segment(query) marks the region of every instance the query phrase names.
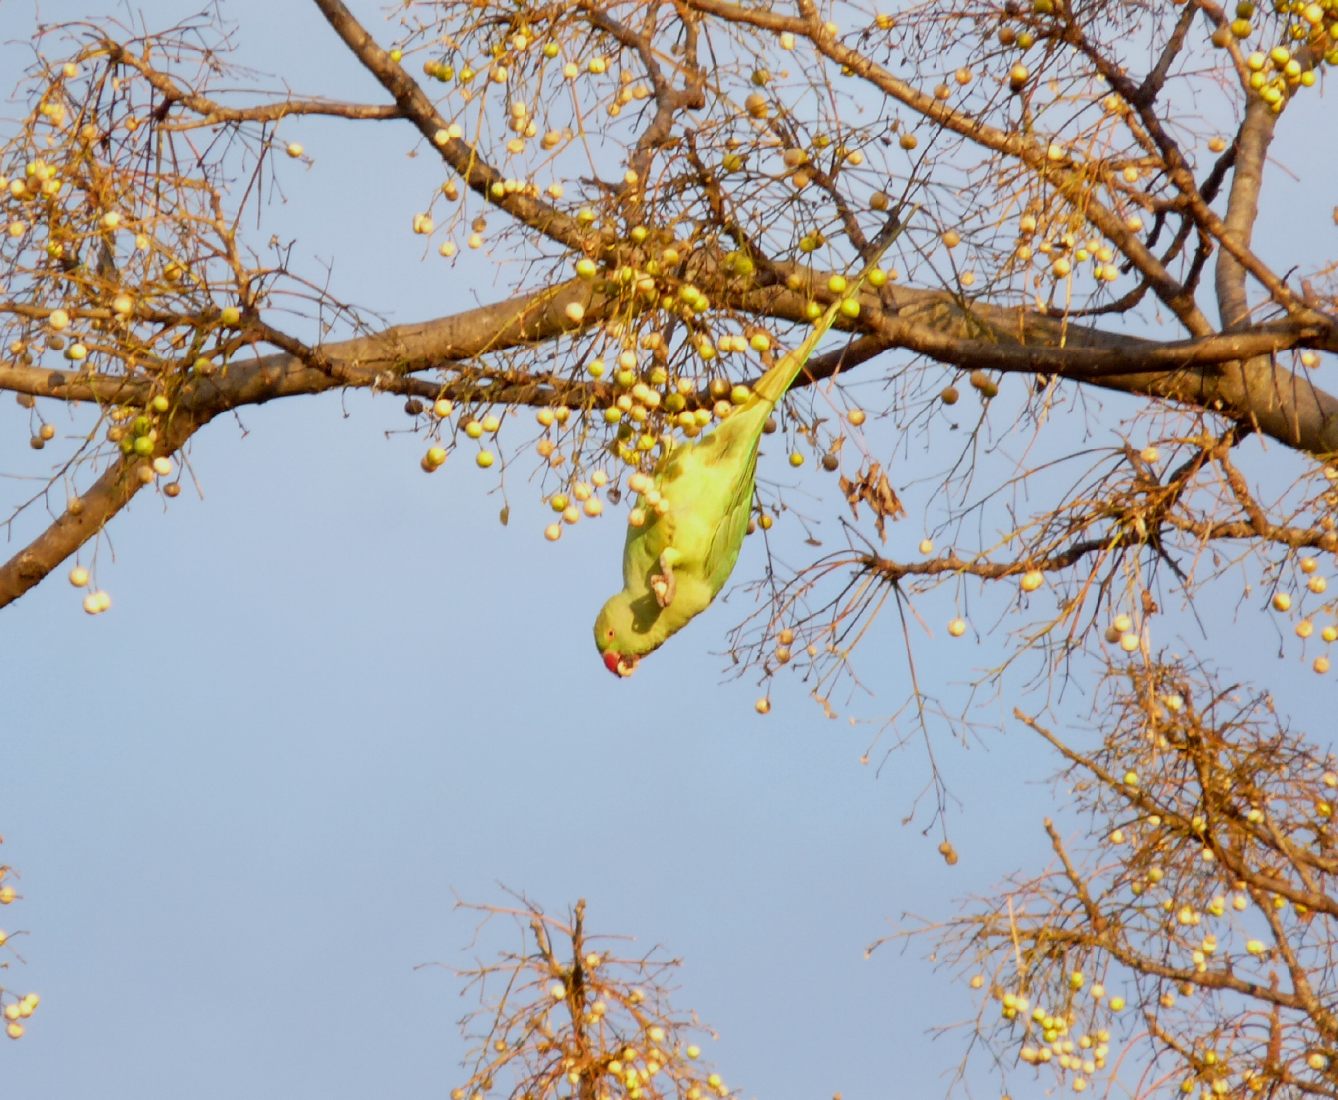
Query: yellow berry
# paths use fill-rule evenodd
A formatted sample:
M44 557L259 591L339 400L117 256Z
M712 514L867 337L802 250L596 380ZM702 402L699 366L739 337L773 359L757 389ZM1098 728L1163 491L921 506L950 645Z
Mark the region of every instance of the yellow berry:
M104 612L110 608L111 604L110 596L104 591L99 590L88 594L84 599L83 604L84 611L91 615L96 615ZM0 903L5 903L4 888L0 888Z

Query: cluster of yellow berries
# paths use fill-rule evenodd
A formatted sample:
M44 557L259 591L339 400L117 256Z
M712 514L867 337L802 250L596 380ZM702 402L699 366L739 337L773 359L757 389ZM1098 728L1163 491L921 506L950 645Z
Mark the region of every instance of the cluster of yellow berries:
M995 995L1000 1003L1000 1014L1003 1019L1020 1025L1023 1033L1018 1057L1023 1063L1034 1066L1051 1065L1058 1073L1070 1075L1066 1080L1074 1092L1082 1092L1088 1089L1092 1076L1106 1067L1110 1051L1110 1032L1104 1028L1072 1034L1076 1018L1073 1010L1053 1014L1039 1005L1033 1006L1026 994L995 990ZM1106 997L1106 991L1102 983L1093 983L1087 988L1093 1002L1102 1003L1112 1013L1120 1013L1126 1006L1121 996ZM1081 970L1069 974L1068 987L1075 995L1088 984ZM977 976L971 983L975 989L983 985L983 977Z
M559 539L565 526L575 525L582 517L597 518L603 514L605 502L596 494L609 484L609 476L605 470L594 470L588 480L575 480L570 487L570 492L558 492L549 496L547 503L550 509L560 517L560 522L553 522L545 528L545 538L552 543ZM645 504L660 509L667 506L651 488L648 475L638 472L631 474L628 487L635 493L654 493L655 500L645 500ZM638 505L629 516L629 522L636 526L644 524L647 518L645 508Z
M678 438L695 439L714 422L724 419L754 398L751 387L717 376L709 381L702 404L695 379L674 375L666 362L673 353L690 354L707 363L734 354L757 354L767 368L780 352L769 332L755 325L724 333L705 330L699 317L712 307L708 297L692 283L675 281L666 273L691 246L673 241L638 266L622 265L606 271L590 257L580 257L574 264L578 278L597 283L601 290L643 295L649 303L685 322L689 329L680 348L670 348L662 331L655 326L631 336L617 324L605 327L617 339L616 351L590 355L584 366L590 379L611 381L610 400L595 412L614 433L608 449L631 472L630 490L645 497L630 513L630 522L637 527L649 518L649 509L664 510L645 474ZM611 481L605 471L582 479L576 472L547 502L567 526L603 510L595 492ZM536 452L555 469L574 457L563 453L548 432L537 442ZM463 432L474 440L498 432L501 420L491 415L465 422ZM573 411L561 406L540 408L535 416L543 429L565 426ZM434 443L421 458L422 469L430 473L446 464L448 449ZM745 277L750 271L748 259L737 251L724 257L726 268ZM633 226L626 235L633 244L644 244L651 234L644 226ZM839 295L849 288L844 275L827 278L827 291ZM452 413L451 401L442 398L431 409L439 421ZM565 309L574 325L584 321L584 307L573 301ZM859 303L852 298L842 301L842 312L850 318L859 315ZM475 460L486 469L497 459L491 450L480 450ZM868 275L870 283L881 286L889 276L879 268ZM561 537L562 524L552 523L545 532L551 542ZM824 313L818 302L808 302L807 314L812 320ZM801 451L791 451L787 460L796 468L806 461ZM866 417L861 409L849 413L851 425L861 425ZM792 276L792 290L803 287L804 278ZM590 217L577 219L592 225L594 211L581 211ZM836 469L836 461L824 463L826 469Z
M1299 602L1306 594L1322 596L1327 592L1328 581L1319 571L1319 562L1315 557L1305 556L1298 561L1298 569L1302 583L1295 592L1280 588L1274 592L1270 602L1273 609L1279 613L1286 614L1293 612ZM1315 612L1308 612L1296 621L1294 631L1297 637L1306 640L1316 634L1328 645L1338 641L1338 621L1329 622L1316 629ZM1312 662L1314 672L1321 674L1327 673L1331 667L1331 659L1321 652ZM1328 609L1331 605L1327 600L1323 608Z
M1248 85L1277 112L1298 87L1312 87L1316 82L1316 67L1320 64L1338 65L1338 3L1333 0L1275 0L1270 7L1283 18L1282 36L1285 41L1266 52L1256 51L1247 58ZM1220 47L1251 38L1259 29L1256 24L1257 6L1252 0L1241 0L1234 6L1234 17L1213 34L1213 43ZM1032 37L1029 32L1017 33L1006 27L999 34L1001 44L1029 48ZM1046 16L1060 13L1064 0L1033 0L1032 10L1035 15ZM1029 75L1020 63L1010 75L1010 83L1016 91L1025 84Z
M29 993L16 1000L5 1004L0 1013L6 1021L6 1033L9 1038L17 1040L25 1034L26 1029L24 1021L33 1015L40 1001L40 997L35 993ZM0 944L4 939L0 938Z
M50 263L50 273L60 288L53 297L68 299L45 309L39 334L9 341L7 351L29 366L43 353L59 353L75 369L85 364L96 351L95 333L109 329L114 335L110 343L117 343L142 306L135 293L105 283L117 270L100 268L118 232L131 232L135 251L157 267L161 290L193 280L188 266L153 248L153 242L131 214L106 203L105 195L91 192L79 169L86 156L79 145L88 146L103 136L97 125L87 123L55 152L31 158L13 178L0 174L0 228L6 238L32 244ZM152 457L157 432L138 418L133 425L115 426L107 433L125 454ZM59 127L65 115L58 105L44 99L37 116ZM206 324L236 325L241 315L237 307L226 307ZM201 376L217 369L210 355L201 352L188 367ZM43 423L30 441L33 449L42 449L54 436L54 428ZM138 471L146 484L164 473L146 468ZM67 65L63 74L77 73L77 66ZM80 274L90 272L101 276L95 280ZM56 146L56 138L47 138L48 146ZM33 236L41 229L46 237Z
M25 1034L25 1021L32 1016L40 1002L40 997L35 993L29 993L19 997L13 997L0 987L0 1003L4 1003L0 1013L4 1020L6 1033L9 1038L17 1040ZM6 865L0 864L0 906L8 906L20 897L13 885L5 881L11 869ZM4 947L9 938L8 933L0 929L0 948Z
M1107 627L1104 636L1107 643L1116 644L1126 653L1133 653L1139 650L1142 644L1142 639L1134 621L1130 615L1121 613L1115 616Z
M525 139L537 135L537 126L524 100L513 100L510 106L509 125L519 134L507 143L506 148L509 154L519 154L525 150ZM488 197L495 202L516 194L539 199L541 191L539 185L531 179L513 176L495 178L487 187ZM454 121L434 132L433 143L440 147L465 139L465 131L459 122ZM484 246L487 218L478 214L470 222L466 245L476 251ZM571 141L574 135L569 126L559 130L548 130L542 136L540 143L545 153ZM430 212L417 212L411 218L412 233L430 237L438 227ZM446 202L455 203L461 198L462 191L458 181L451 177L440 185L439 194ZM438 253L449 260L458 254L458 245L449 237L438 246ZM565 193L564 185L554 181L542 191L551 200L561 199ZM463 205L451 220L452 227L464 217Z
M1273 111L1280 112L1298 88L1312 86L1317 82L1316 69L1321 64L1338 65L1338 3L1333 0L1274 0L1273 9L1284 18L1282 42L1267 51L1257 50L1246 57L1247 83ZM1214 35L1214 43L1224 46L1233 39L1246 40L1255 34L1256 5L1250 0L1241 0L1235 7L1235 20Z
M43 158L35 158L26 164L21 174L12 179L0 173L0 196L7 197L9 210L4 226L6 234L13 239L20 239L26 236L35 219L41 219L45 216L34 206L42 200L53 201L65 186L56 166Z
M485 436L496 436L503 422L497 415L489 413L479 417L470 417L459 427L466 437L477 442ZM442 426L455 410L454 402L445 397L435 400L428 409L433 426L432 435L439 436ZM422 457L420 464L424 472L432 473L444 466L450 454L446 447L439 442L432 444ZM496 455L485 446L480 448L475 457L476 466L486 469L495 464ZM408 406L408 410L415 415L423 409L420 403L413 399Z
M1120 276L1115 250L1111 244L1098 236L1082 238L1070 230L1065 230L1052 236L1044 235L1037 239L1040 223L1036 214L1029 212L1020 216L1018 226L1018 242L1014 250L1015 257L1026 264L1035 261L1038 254L1048 262L1048 271L1053 278L1062 279L1070 277L1080 264L1089 264L1093 278L1100 282L1115 282ZM1048 149L1049 159L1062 159L1065 155L1061 146L1052 142Z
M116 444L122 454L128 458L148 460L135 465L135 471L145 485L160 479L171 478L175 472L175 465L167 455L155 455L158 446L160 418L170 410L171 403L166 394L156 394L143 409L132 406L110 406L105 413L109 424L105 435L109 442ZM174 480L162 485L165 496L176 497L180 492L180 484Z
M108 593L100 589L86 593L83 602L84 611L91 615L101 614L111 608L111 599ZM70 584L79 589L88 588L92 580L90 572L87 568L81 565L75 565L69 572L68 577Z
M1227 894L1217 894L1201 907L1185 903L1177 904L1174 897L1163 897L1156 904L1174 926L1178 926L1180 934L1203 925L1205 918L1219 919L1227 916L1228 910L1241 914L1249 908L1251 900L1244 883L1237 882L1228 900ZM1206 974L1210 960L1222 951L1222 941L1217 932L1207 930L1202 936L1188 943L1189 960L1196 973ZM1156 889L1166 880L1166 869L1154 864L1129 883L1130 891L1136 898ZM1264 940L1247 936L1238 940L1240 950L1250 957L1261 958L1269 954L1270 949ZM1291 905L1298 917L1306 918L1309 907L1274 893L1269 904L1276 913ZM1321 795L1314 802L1315 815L1322 821L1333 817L1333 804ZM1190 830L1201 835L1208 828L1207 818L1196 814L1189 821ZM1256 806L1246 813L1246 821L1255 826L1264 825L1266 815ZM1124 828L1115 828L1107 838L1113 846L1123 845L1127 838ZM1338 774L1327 770L1320 779L1326 789L1338 788ZM1141 784L1137 771L1131 770L1124 775L1124 785L1135 789ZM1161 999L1162 1008L1171 1008L1175 1002L1175 994L1168 992ZM1153 829L1160 828L1162 822L1159 814L1146 818L1146 824ZM1182 704L1178 696L1169 697L1168 708L1177 711ZM1213 862L1211 850L1205 846L1202 852L1205 862ZM1193 987L1184 987L1181 991L1187 996Z
M43 155L30 159L13 179L0 172L0 227L12 241L27 242L39 226L47 232L41 250L47 260L54 263L59 274L76 269L75 260L89 266L93 249L102 249L119 231L133 230L135 251L148 254L152 243L148 235L136 228L131 217L113 206L103 206L104 196L90 193L77 175L72 177L80 193L72 196L59 163ZM70 322L70 314L58 309L50 313L48 323L53 335L47 341L49 347L62 349L66 359L76 364L87 358L90 350L80 337L63 333ZM128 294L118 293L109 300L91 303L100 308L110 307L113 323L123 320L134 313L134 301ZM164 263L161 274L165 284L179 283L187 274L186 268L172 260ZM74 138L85 147L99 139L102 132L91 123L80 129ZM75 145L66 152L78 164L85 154Z
M622 1042L602 1028L610 1009L604 1000L596 997L584 1012L584 1022L597 1029L593 1043L582 1044L577 1054L575 1045L563 1044L557 1060L546 1062L544 1075L560 1073L568 1085L580 1086L589 1078L600 1100L621 1096L633 1100L666 1094L656 1079L664 1075L673 1079L672 1094L691 1100L728 1097L731 1089L717 1072L703 1072L694 1064L703 1052L696 1044L681 1044L672 1039L668 1029L637 1015L644 1042L638 1045ZM534 1052L549 1056L562 1037L551 1038L538 1049L510 1043L500 1036L492 1041L492 1051L502 1059L492 1067L492 1072L507 1061L522 1059ZM491 1074L470 1083L474 1088L458 1087L451 1092L451 1100L483 1100L497 1083ZM565 982L555 981L546 990L554 1003L566 1000L569 991ZM526 1066L526 1076L534 1076L534 1066Z
M452 92L468 103L487 88L515 89L521 72L530 67L541 82L550 62L558 61L562 52L561 44L550 38L539 45L539 37L530 27L514 26L482 47L480 55L468 59L455 55L428 59L422 65L422 72L431 79L451 86ZM507 106L507 126L512 135L503 146L507 155L520 156L536 141L546 155L574 140L572 127L542 129L535 115L535 104L514 96ZM600 91L610 84L606 106L608 117L617 117L630 104L649 99L653 93L649 84L625 70L618 72L616 80L601 83ZM596 51L578 62L570 59L561 63L560 78L568 83L583 78L604 78L615 68L611 59ZM490 196L497 200L510 193L539 194L537 185L527 180L508 178L490 184ZM453 123L436 138L440 145L463 136L458 123ZM553 183L546 190L551 199L562 197L562 184ZM449 241L440 248L443 255L454 256L455 246ZM391 49L390 58L398 63L404 58L402 49ZM470 239L471 248L481 244L481 231L477 229Z

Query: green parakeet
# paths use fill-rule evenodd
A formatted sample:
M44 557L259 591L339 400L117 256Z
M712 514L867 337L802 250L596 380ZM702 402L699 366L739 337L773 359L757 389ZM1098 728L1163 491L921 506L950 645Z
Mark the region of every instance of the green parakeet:
M652 652L709 606L731 574L747 532L752 503L758 450L765 423L840 312L842 301L853 298L898 230L893 221L865 271L826 309L798 349L782 356L755 384L748 399L703 439L669 449L654 471L652 485L641 493L638 504L646 518L641 526L629 526L623 557L624 588L605 603L594 624L595 642L607 668L618 676L631 676L641 656Z

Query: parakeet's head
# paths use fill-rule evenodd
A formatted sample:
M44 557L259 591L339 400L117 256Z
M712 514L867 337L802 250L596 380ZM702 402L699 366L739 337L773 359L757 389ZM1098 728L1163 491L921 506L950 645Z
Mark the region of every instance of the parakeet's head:
M618 593L607 601L597 617L594 628L596 645L609 671L620 677L630 676L634 672L641 656L658 646L636 628L636 617L629 601L624 593Z

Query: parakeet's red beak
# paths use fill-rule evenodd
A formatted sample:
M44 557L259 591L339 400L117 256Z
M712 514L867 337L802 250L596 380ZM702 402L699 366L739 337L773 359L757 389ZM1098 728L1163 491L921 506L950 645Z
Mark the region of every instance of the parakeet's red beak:
M603 660L606 667L611 673L621 678L630 677L637 667L639 658L635 656L628 656L619 654L609 649L603 655Z

